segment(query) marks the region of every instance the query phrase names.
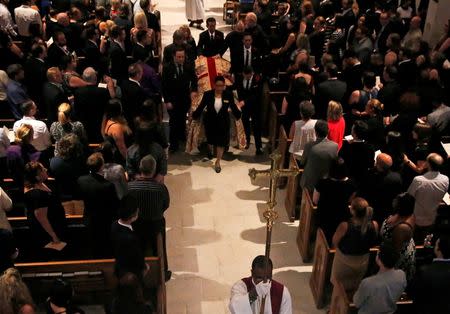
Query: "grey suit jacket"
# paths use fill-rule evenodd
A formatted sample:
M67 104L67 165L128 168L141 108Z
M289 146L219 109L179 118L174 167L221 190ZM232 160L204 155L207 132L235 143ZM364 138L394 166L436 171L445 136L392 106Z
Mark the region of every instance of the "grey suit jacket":
M311 192L320 179L327 176L333 160L335 160L338 156L338 144L325 138L323 138L306 144L305 147L301 162L304 166L304 170L300 182L301 188L308 188Z

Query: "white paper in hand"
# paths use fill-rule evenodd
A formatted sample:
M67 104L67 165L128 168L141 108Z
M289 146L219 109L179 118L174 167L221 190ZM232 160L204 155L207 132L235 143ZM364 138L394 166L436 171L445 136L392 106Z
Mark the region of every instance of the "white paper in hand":
M43 248L51 249L59 251L63 250L66 247L67 243L65 242L60 242L56 243L54 242L50 242Z

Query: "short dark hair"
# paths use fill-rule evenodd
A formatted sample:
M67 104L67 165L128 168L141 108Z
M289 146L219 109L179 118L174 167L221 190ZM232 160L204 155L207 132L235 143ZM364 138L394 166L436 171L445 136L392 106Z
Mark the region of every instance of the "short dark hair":
M141 159L139 167L140 172L145 175L154 175L156 170L156 161L152 155L148 154Z
M140 29L136 34L136 38L137 42L141 42L145 37L147 34L147 30L145 29Z
M388 74L391 79L396 79L398 75L398 72L397 67L396 67L392 65L389 65L385 67L385 70L387 74Z
M322 120L317 120L317 121L314 128L316 133L316 136L319 138L323 138L327 136L329 131L328 124L326 121Z
M337 77L338 75L338 67L333 63L328 63L325 67L326 71L329 75L331 77Z
M175 56L177 52L182 51L186 53L186 49L183 47L176 47L176 49L174 49L173 54L173 56Z
M67 307L71 302L71 300L73 296L73 289L71 283L68 281L59 278L54 280L51 287L50 288L49 296L50 302L54 304L59 307Z
M111 38L116 39L120 36L121 33L124 28L120 26L116 25L112 27L110 34Z
M120 6L119 10L121 18L122 17L128 17L130 10L129 5L125 3L122 3Z
M141 8L145 10L150 5L150 1L148 0L140 0L139 4Z
M253 261L252 262L252 269L261 268L265 268L266 266L267 260L265 256L264 255L260 255L256 257L255 257ZM273 264L271 259L269 257L268 262L269 260L269 266L272 270L273 267Z
M128 75L130 78L134 78L135 77L141 72L142 72L142 68L140 64L136 63L134 63L128 66Z
M311 101L307 100L300 102L299 107L301 118L306 119L310 119L315 113L315 108Z
M220 75L218 75L217 77L216 75L215 81L214 79L215 83L216 83L220 81L221 82L225 83L225 79L224 76Z
M210 17L206 19L206 25L208 25L210 23L214 22L215 24L216 20L214 17Z
M348 49L346 50L345 50L343 55L343 59L352 58L357 58L357 56L356 52L352 49Z
M21 64L12 64L7 67L7 73L9 78L11 79L15 79L16 75L18 75L22 70L23 72L23 68Z
M357 138L361 140L365 140L368 134L368 124L365 122L361 120L357 120L354 124L352 130L357 137Z
M129 194L126 194L121 200L119 204L119 218L124 220L128 220L136 214L138 210L138 204L136 198Z
M395 197L392 203L393 211L402 217L407 217L412 215L414 211L415 202L415 198L411 195L410 194L405 192L400 194Z
M23 114L24 115L28 115L33 107L34 103L32 100L27 100L29 101L26 101L20 105L20 109Z
M107 119L115 118L121 116L123 112L122 109L122 105L120 100L115 98L109 100L105 110L105 115Z
M249 74L253 73L253 68L250 66L245 66L243 70L243 74Z
M104 164L104 160L102 154L98 152L90 155L87 160L86 163L88 170L92 173L97 173L101 169Z
M378 253L378 257L382 264L387 268L393 268L397 262L399 255L391 241L384 241L380 246L379 252Z
M93 27L88 27L86 30L85 34L87 39L93 39L96 34L96 29Z
M44 46L41 44L36 43L32 45L31 51L31 55L36 58L41 54L44 52Z
M376 77L374 72L364 72L363 77L363 83L366 87L371 89L375 86L376 82Z
M446 234L447 235L441 235L439 238L439 246L438 244L439 250L443 255L444 260L445 259L449 259L450 257L450 236Z

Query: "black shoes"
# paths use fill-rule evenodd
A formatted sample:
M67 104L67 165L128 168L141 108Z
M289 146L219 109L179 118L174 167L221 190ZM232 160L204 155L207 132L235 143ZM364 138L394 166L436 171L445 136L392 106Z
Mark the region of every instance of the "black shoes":
M194 26L194 22L192 21L190 21L189 26L189 27L193 27Z
M165 282L169 281L171 279L172 273L170 270L166 270L168 271L165 271Z
M213 158L213 153L210 151L208 151L207 154L207 158L210 160L214 159Z
M204 26L203 28L201 24L198 24L196 28L200 30L204 30Z
M261 148L257 148L255 154L256 155L263 155L263 150L262 152Z

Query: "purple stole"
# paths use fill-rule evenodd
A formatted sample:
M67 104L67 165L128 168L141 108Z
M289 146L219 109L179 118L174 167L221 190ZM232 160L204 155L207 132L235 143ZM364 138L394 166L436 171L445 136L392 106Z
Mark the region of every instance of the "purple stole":
M272 314L279 314L281 306L284 287L282 284L274 280L272 280L271 288L270 290L271 302ZM248 292L254 288L254 283L253 285L252 277L249 277L241 279L245 284Z

